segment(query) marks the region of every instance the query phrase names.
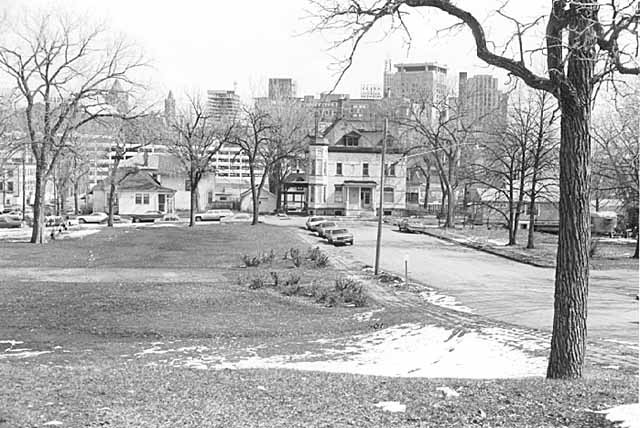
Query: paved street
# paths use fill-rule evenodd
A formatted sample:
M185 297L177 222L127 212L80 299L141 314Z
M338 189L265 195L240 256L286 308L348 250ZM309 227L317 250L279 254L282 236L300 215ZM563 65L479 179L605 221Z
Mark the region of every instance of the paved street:
M404 234L385 225L383 232L383 246L381 254L381 269L399 274L404 273L404 258L409 257L409 278L439 290L444 294L454 297L463 305L472 309L475 313L526 327L551 330L553 315L554 270L530 266L419 234ZM618 340L638 343L638 303L635 299L638 288L638 272L631 270L608 270L604 271L592 271L589 300L588 328L590 337ZM352 247L338 247L335 251L348 260L355 260L374 265L376 226L374 222L350 224L349 228L354 234L356 244ZM299 224L298 218L275 224Z

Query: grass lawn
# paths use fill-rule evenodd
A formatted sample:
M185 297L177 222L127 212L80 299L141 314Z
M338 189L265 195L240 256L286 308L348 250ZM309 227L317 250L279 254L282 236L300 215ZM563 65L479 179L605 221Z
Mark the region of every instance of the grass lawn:
M372 331L372 324L355 316L375 308L325 307L305 297L287 297L271 288L252 290L240 278L279 272L282 276L297 272L303 284L329 284L346 274L331 267L315 268L307 261L298 269L281 256L291 247L307 250L293 229L263 225L254 226L214 224L189 229L184 227L156 227L105 229L84 239L55 241L43 246L0 242L0 267L6 272L15 267L57 269L75 275L59 282L0 278L0 427L39 427L58 420L64 427L343 427L433 426L498 427L613 427L596 410L638 400L637 375L589 367L585 380L555 383L538 378L503 380L426 379L389 378L275 369L227 370L200 370L172 364L173 354L142 354L159 342L175 347L206 347L228 358L268 349L291 355L306 350L299 343ZM82 280L82 269L72 272L68 268L111 269L129 268L139 275L139 280L90 282ZM181 272L195 269L212 271L211 281L144 281L150 270ZM405 309L386 309L384 319L386 326L416 320L421 316ZM243 267L242 254L253 255L274 250L274 261L252 268ZM397 401L408 406L405 413L390 413L374 406L381 401ZM23 349L49 353L22 358L8 355ZM461 396L447 399L437 388L445 386L455 389ZM8 340L24 342L11 345Z
M440 229L427 229L430 234L446 237L468 239L471 244L524 261L530 261L536 264L550 267L555 266L557 249L557 235L548 233L534 232L535 249L526 249L528 231L524 230L519 231L517 239L518 243L513 246L507 246L508 238L508 231L503 228L488 228L484 225L475 227L458 227L452 230ZM596 249L590 263L592 269L596 270L619 269L632 269L637 270L639 266L638 259L630 258L635 249L635 241L623 239L611 239L600 237L594 237L596 244Z

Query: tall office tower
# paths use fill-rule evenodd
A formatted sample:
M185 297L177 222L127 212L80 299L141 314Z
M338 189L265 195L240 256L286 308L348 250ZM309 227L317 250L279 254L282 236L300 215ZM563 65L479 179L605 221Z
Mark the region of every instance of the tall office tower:
M363 99L382 99L382 88L379 84L373 83L364 83L361 85L360 98Z
M240 98L235 92L235 90L207 90L207 105L208 113L212 116L214 120L231 120L236 117L240 110Z
M447 71L447 67L439 64L426 62L424 63L403 63L395 64L396 72L391 69L391 61L388 59L385 65L383 95L386 98L408 98L415 102L427 102L434 103L446 99L447 95L447 87L446 83Z
M268 97L269 99L273 99L294 98L296 94L296 90L295 83L291 78L269 78Z
M464 122L478 128L486 128L491 127L495 130L498 127L502 127L506 125L507 115L508 95L498 89L498 79L490 75L476 75L469 78L466 72L461 72L459 75L459 93L458 98Z

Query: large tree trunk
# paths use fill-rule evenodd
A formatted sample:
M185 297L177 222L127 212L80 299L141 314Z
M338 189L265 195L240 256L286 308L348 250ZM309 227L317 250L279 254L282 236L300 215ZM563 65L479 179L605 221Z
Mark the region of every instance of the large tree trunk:
M560 94L561 120L559 228L554 303L554 315L550 357L547 372L548 378L581 378L584 361L587 331L587 302L589 278L589 253L590 231L589 200L589 166L591 143L589 128L591 112L593 66L595 57L593 26L588 16L580 16L573 25L581 31L575 30L569 36L569 46L582 46L571 50L567 73L568 87L563 88Z
M636 240L636 244L635 251L632 257L632 258L637 259L639 258L639 253L640 237L640 233L637 233Z
M45 168L38 164L36 170L35 184L34 209L33 225L30 243L44 243L44 231L45 227L44 222L44 209L45 189L46 183L42 171Z

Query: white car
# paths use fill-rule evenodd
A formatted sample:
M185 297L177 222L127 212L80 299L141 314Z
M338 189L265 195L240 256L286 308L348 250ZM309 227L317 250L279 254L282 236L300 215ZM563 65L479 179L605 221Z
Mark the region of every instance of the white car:
M317 226L322 223L327 221L328 220L324 217L320 216L309 216L306 222L306 226L307 230L315 231Z
M79 224L91 223L102 223L107 221L108 217L107 213L101 212L94 212L94 213L87 215L81 215L77 217L77 220Z
M231 210L227 209L212 209L202 213L198 213L194 216L196 221L219 221L223 218L227 217L231 217L235 214Z

